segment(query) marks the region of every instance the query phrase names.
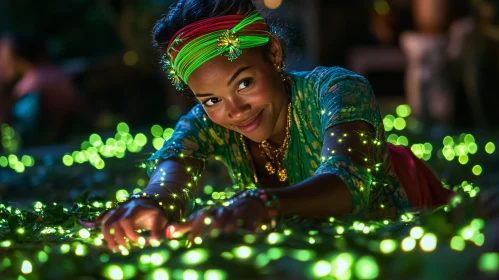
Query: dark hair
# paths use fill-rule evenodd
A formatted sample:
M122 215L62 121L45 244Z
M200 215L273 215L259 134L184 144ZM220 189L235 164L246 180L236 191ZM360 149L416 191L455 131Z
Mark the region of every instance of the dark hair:
M210 18L215 17L233 14L240 14L245 15L257 9L253 0L178 0L178 2L172 6L171 10L155 23L152 33L153 39L153 46L157 48L160 56L165 53L169 41L175 33L183 27L198 21ZM284 46L287 42L283 35L283 28L276 25L269 25L271 31L279 37Z

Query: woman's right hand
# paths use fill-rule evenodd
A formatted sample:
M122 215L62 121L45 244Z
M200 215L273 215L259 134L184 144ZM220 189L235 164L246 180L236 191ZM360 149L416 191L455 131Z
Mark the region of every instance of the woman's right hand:
M116 209L111 210L105 213L97 219L97 223L101 225L102 233L109 249L115 249L120 245L126 248L128 247L126 237L132 242L138 242L140 235L135 231L141 229L151 231L151 238L149 244L153 240L159 240L164 237L163 230L166 226L167 222L167 218L164 213L163 209L158 206L157 203L150 199L137 198L129 201L121 205Z

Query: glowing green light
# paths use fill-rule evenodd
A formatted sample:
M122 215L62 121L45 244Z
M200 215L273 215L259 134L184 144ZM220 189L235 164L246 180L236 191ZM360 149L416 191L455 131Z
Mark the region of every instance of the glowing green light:
M213 190L213 187L210 185L205 185L204 188L204 193L208 195L212 194Z
M62 159L64 165L66 166L70 166L72 165L74 161L72 156L70 155L64 155Z
M96 134L91 134L89 138L89 141L91 145L95 147L99 147L104 144L103 143L102 140L100 136Z
M79 236L84 239L86 239L90 237L90 232L86 229L81 229L79 232Z
M246 243L251 244L255 242L256 240L255 236L251 234L246 234L243 238L243 239Z
M184 271L183 275L183 279L186 280L197 280L198 278L198 274L195 270L191 269L188 269Z
M220 270L212 269L208 269L204 274L204 279L207 280L225 280L227 277L224 271Z
M469 158L467 155L462 155L460 156L459 156L458 160L460 164L465 165L467 162L468 164Z
M481 271L485 271L494 272L498 270L499 270L499 253L483 253L485 254L481 255L478 261L478 266Z
M400 145L404 146L408 146L409 144L408 138L404 136L399 136L397 139L397 144Z
M344 232L344 228L342 226L338 226L336 229L337 234L343 234Z
M416 226L418 227L413 227L410 232L410 236L415 239L419 239L423 236L424 232L423 228Z
M124 133L129 133L130 131L129 126L125 123L124 122L120 122L117 126L117 132Z
M127 190L122 189L117 191L115 197L116 195L116 200L119 202L124 202L128 198L129 194Z
M162 148L165 141L163 138L154 138L152 143L154 148L157 150L161 149Z
M86 247L86 246L82 244L78 244L75 250L75 254L78 256L85 256L87 252Z
M473 174L477 176L479 176L482 172L482 167L479 165L475 165L472 169Z
M269 244L275 244L279 242L282 238L280 234L273 232L269 234L267 240Z
M246 246L241 246L237 248L235 252L236 256L240 258L249 258L247 257L251 256L252 251L250 247Z
M156 280L167 280L169 279L169 275L167 270L163 268L158 268L154 270L153 275L153 279Z
M302 261L308 261L314 258L315 257L315 253L311 251L307 250L297 249L299 250L295 250L292 252L292 256L296 259Z
M32 265L30 261L26 260L24 260L21 267L21 272L24 274L28 274L32 273Z
M203 262L207 259L208 255L206 251L203 249L196 249L185 253L182 258L184 263L191 264L198 264Z
M66 244L62 244L64 245L61 245L60 249L62 254L68 253L70 250L70 245Z
M283 255L284 254L282 249L278 248L270 248L267 252L268 259L269 258L273 260L276 260L282 257Z
M25 232L24 228L18 228L17 231L18 234L24 234Z
M484 227L485 223L483 219L476 218L471 221L471 224L470 224L473 229L477 231L482 229Z
M489 142L485 145L485 149L486 153L491 154L493 154L495 150L495 144L493 142ZM1 158L0 160L0 165L1 163Z
M163 264L166 261L160 253L153 253L151 256L151 263L157 266L159 266Z
M163 133L163 128L159 125L153 125L151 128L151 134L155 137L162 137Z
M397 245L396 241L389 239L385 239L387 240L383 240L380 244L380 248L381 252L387 254L391 253L396 250L397 246Z
M464 142L467 144L471 143L475 143L475 139L473 135L469 134L467 134L464 138Z
M23 163L21 162L17 162L15 165L14 170L19 173L21 173L25 171L25 167Z
M426 233L422 238L420 241L420 246L423 251L429 252L433 251L436 247L437 243L437 238L434 234L430 233Z
M314 266L314 274L318 277L323 277L327 275L331 272L331 266L328 262L321 260L322 261L318 261Z
M452 249L457 251L461 251L465 249L465 241L462 237L458 236L454 236L451 240L450 245Z
M0 243L0 247L10 247L12 245L12 241L8 240L6 240L1 242Z
M411 109L409 105L405 104L403 104L398 106L397 106L396 110L396 114L400 117L404 118L408 117L411 113Z
M21 161L25 166L29 167L34 165L34 159L31 157L27 155L23 155Z
M41 251L39 252L38 253L38 260L42 263L44 263L48 261L48 256L46 252L42 251Z
M374 258L370 256L362 256L357 262L355 266L355 272L358 278L363 279L373 279L377 278L379 273L379 269L377 264Z
M141 147L145 146L147 142L147 138L144 134L140 133L138 133L135 137L134 141L137 146Z
M400 118L396 118L394 122L394 128L397 130L401 130L405 129L406 125L406 123L405 119L398 117Z
M414 249L416 245L416 240L414 238L410 237L407 237L403 239L401 246L403 251L410 251Z
M175 131L171 128L167 128L164 130L163 137L165 140L169 140L173 134L174 132Z
M116 265L110 265L106 267L104 272L104 276L110 279L116 280L125 278L124 277L124 274L122 269L120 266Z
M5 156L0 156L0 166L3 167L7 167L9 163L9 162Z
M445 146L452 146L454 143L454 141L452 137L448 136L446 136L443 140L444 147Z

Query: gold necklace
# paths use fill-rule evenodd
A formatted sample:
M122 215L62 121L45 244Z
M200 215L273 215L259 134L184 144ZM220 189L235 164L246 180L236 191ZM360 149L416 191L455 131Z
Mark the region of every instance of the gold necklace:
M266 163L265 166L269 175L275 174L277 168L277 174L279 181L283 182L287 181L287 171L284 167L282 163L285 154L288 147L289 140L290 136L289 130L291 125L291 100L288 105L287 123L286 128L286 133L285 138L283 143L280 147L276 149L272 149L270 143L266 140L265 140L257 145L262 149L264 156L269 159Z

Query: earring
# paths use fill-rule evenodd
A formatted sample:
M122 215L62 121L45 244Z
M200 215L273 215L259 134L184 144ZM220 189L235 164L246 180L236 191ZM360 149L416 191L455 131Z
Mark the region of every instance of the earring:
M277 72L281 73L284 69L286 66L284 61L281 61L274 64L274 65L276 68Z

